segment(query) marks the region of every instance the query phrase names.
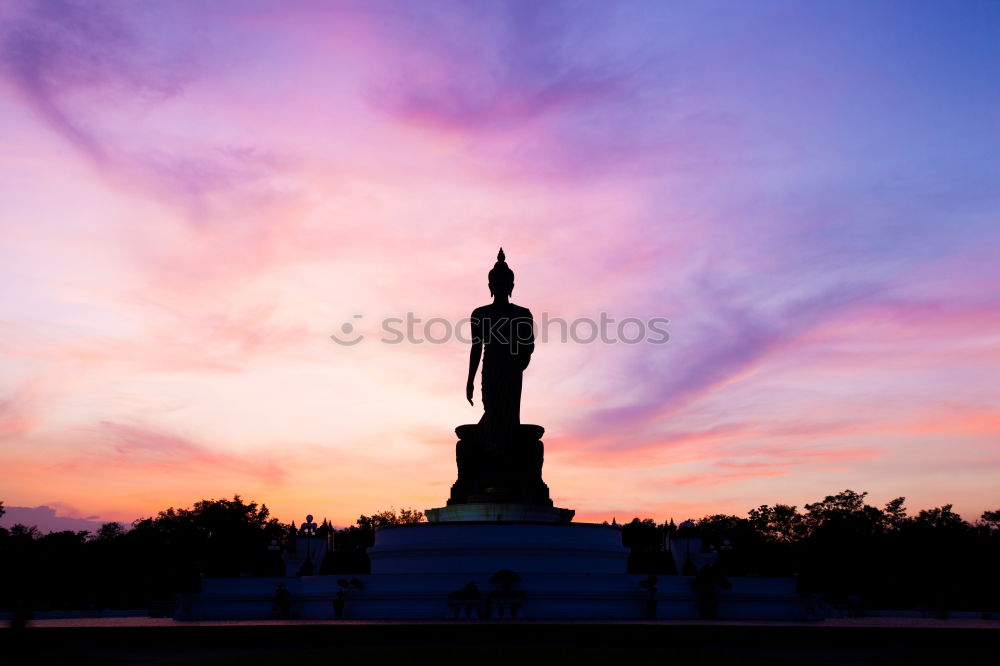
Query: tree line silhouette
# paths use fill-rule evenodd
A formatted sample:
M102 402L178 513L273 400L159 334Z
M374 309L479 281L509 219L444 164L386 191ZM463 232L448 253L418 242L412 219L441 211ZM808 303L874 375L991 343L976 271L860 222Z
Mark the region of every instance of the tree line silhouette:
M867 608L909 608L995 611L1000 604L1000 511L987 511L974 523L965 522L948 504L909 515L901 497L880 508L865 503L868 494L847 490L799 508L783 504L765 505L749 511L746 517L718 514L679 524L636 518L621 525L623 544L630 548L629 573L665 575L678 574L670 549L680 539L699 538L706 549L717 552L716 565L727 576L795 576L801 593L821 595L834 604L859 598ZM41 534L37 528L20 524L0 531L0 610L139 608L168 611L176 594L197 592L202 577L281 576L284 571L280 553L295 536L295 528L271 516L267 506L235 496L231 499L201 500L189 508L170 508L126 526L111 521L94 532L68 531ZM325 519L315 535L333 546L317 575L367 574L369 565L365 549L373 544L377 526L421 522L422 512L411 509L392 509L358 517L355 524L339 530Z
M705 516L694 524L634 519L622 526L623 543L631 549L629 569L632 573L677 574L668 546L678 539L698 537L706 548L717 552L716 566L727 576L794 576L800 593L818 595L835 604L861 603L866 608L995 611L1000 607L1000 511L985 511L975 523L965 522L948 504L909 515L902 496L880 508L864 502L869 493L847 490L802 507L779 504L751 508L746 517L722 514Z

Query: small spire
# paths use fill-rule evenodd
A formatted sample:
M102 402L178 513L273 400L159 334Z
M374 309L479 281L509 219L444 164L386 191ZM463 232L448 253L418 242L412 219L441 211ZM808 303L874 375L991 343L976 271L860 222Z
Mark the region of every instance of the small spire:
M501 284L505 285L506 291L508 295L513 285L514 275L512 271L505 260L505 254L501 246L497 256L497 261L489 272L489 279L491 283Z

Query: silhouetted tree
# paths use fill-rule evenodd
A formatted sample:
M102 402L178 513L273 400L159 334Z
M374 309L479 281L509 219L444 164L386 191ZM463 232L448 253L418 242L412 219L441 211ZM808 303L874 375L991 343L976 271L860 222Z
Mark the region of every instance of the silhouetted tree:
M329 564L325 563L323 569L332 573L367 573L370 569L370 563L365 549L374 545L376 529L383 526L413 524L421 522L425 517L421 511L410 508L402 508L398 512L393 508L370 515L360 515L354 525L335 532L334 541L334 550L329 557Z
M111 541L124 535L126 531L123 525L117 522L110 522L102 525L97 531L93 538L99 541Z
M976 525L977 527L982 529L987 532L995 532L1000 531L1000 510L996 510L994 511L984 511Z
M276 518L271 518L267 507L254 502L244 503L239 495L234 495L233 499L201 500L190 509L167 508L155 517L137 520L127 536L158 550L162 555L158 564L168 570L183 588L197 587L198 576L222 577L256 573L267 569L267 547L273 539L282 539L285 529Z
M765 539L772 542L792 542L800 538L804 530L802 516L797 512L797 507L783 504L777 504L773 507L762 505L756 509L751 509L748 514L750 522L758 533Z
M960 533L967 529L968 525L959 515L952 511L952 504L947 504L943 506L920 511L913 521L914 526L925 529L944 530Z
M884 511L886 525L891 529L899 529L905 525L907 518L907 511L904 505L905 501L905 497L897 497L886 504Z
M622 543L631 550L627 565L629 573L660 574L668 574L673 572L673 562L665 548L665 541L667 537L667 524L657 525L655 520L634 518L631 522L621 524Z
M715 514L703 518L697 522L697 530L705 545L714 548L717 553L719 570L728 575L768 574L775 570L780 561L778 549L773 547L769 548L766 539L755 527L751 519L725 514Z

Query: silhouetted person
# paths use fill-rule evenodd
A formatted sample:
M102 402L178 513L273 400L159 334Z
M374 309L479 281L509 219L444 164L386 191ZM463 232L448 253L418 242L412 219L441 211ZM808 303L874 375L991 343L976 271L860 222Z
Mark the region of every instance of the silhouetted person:
M30 601L22 596L15 598L12 611L10 616L9 625L10 629L15 630L22 630L26 628L30 619L32 618L31 605Z
M279 583L275 593L273 604L273 609L278 612L281 618L286 620L290 618L291 600L291 595L283 583Z
M489 290L494 299L492 303L475 309L471 315L473 344L471 349L466 395L468 402L473 405L474 380L481 358L483 363L482 378L482 394L484 413L479 423L482 444L487 451L501 449L514 441L520 421L520 402L522 386L522 373L528 365L534 349L533 319L530 310L509 302L514 286L514 274L505 261L505 256L501 247L496 263L488 276Z
M853 618L859 618L864 616L861 596L858 594L853 592L846 595L846 598L848 617Z
M694 576L693 587L700 616L704 619L715 619L718 606L718 588L729 589L732 585L712 563L708 563Z
M646 614L648 619L655 619L657 615L657 587L658 577L654 575L650 575L645 579L639 582L639 585L647 592L648 596L646 603Z

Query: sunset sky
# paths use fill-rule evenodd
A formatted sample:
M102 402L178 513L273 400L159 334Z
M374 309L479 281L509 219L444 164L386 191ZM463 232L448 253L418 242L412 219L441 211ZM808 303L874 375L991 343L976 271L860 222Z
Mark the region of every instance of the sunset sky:
M800 505L852 487L879 504L903 494L912 510L950 503L969 521L1000 500L1000 2L436 2L38 2L0 3L0 499L9 507L49 507L60 517L123 521L234 492L267 504L281 520L302 520L306 512L344 524L385 507L441 507L455 478L453 428L482 414L464 401L467 344L385 344L380 323L387 317L458 320L489 300L485 277L501 244L516 275L514 301L550 318L669 318L667 344L540 343L525 377L522 420L546 427L545 477L556 503L588 522L636 516L678 520L779 502ZM329 338L347 322L362 342L342 347Z

